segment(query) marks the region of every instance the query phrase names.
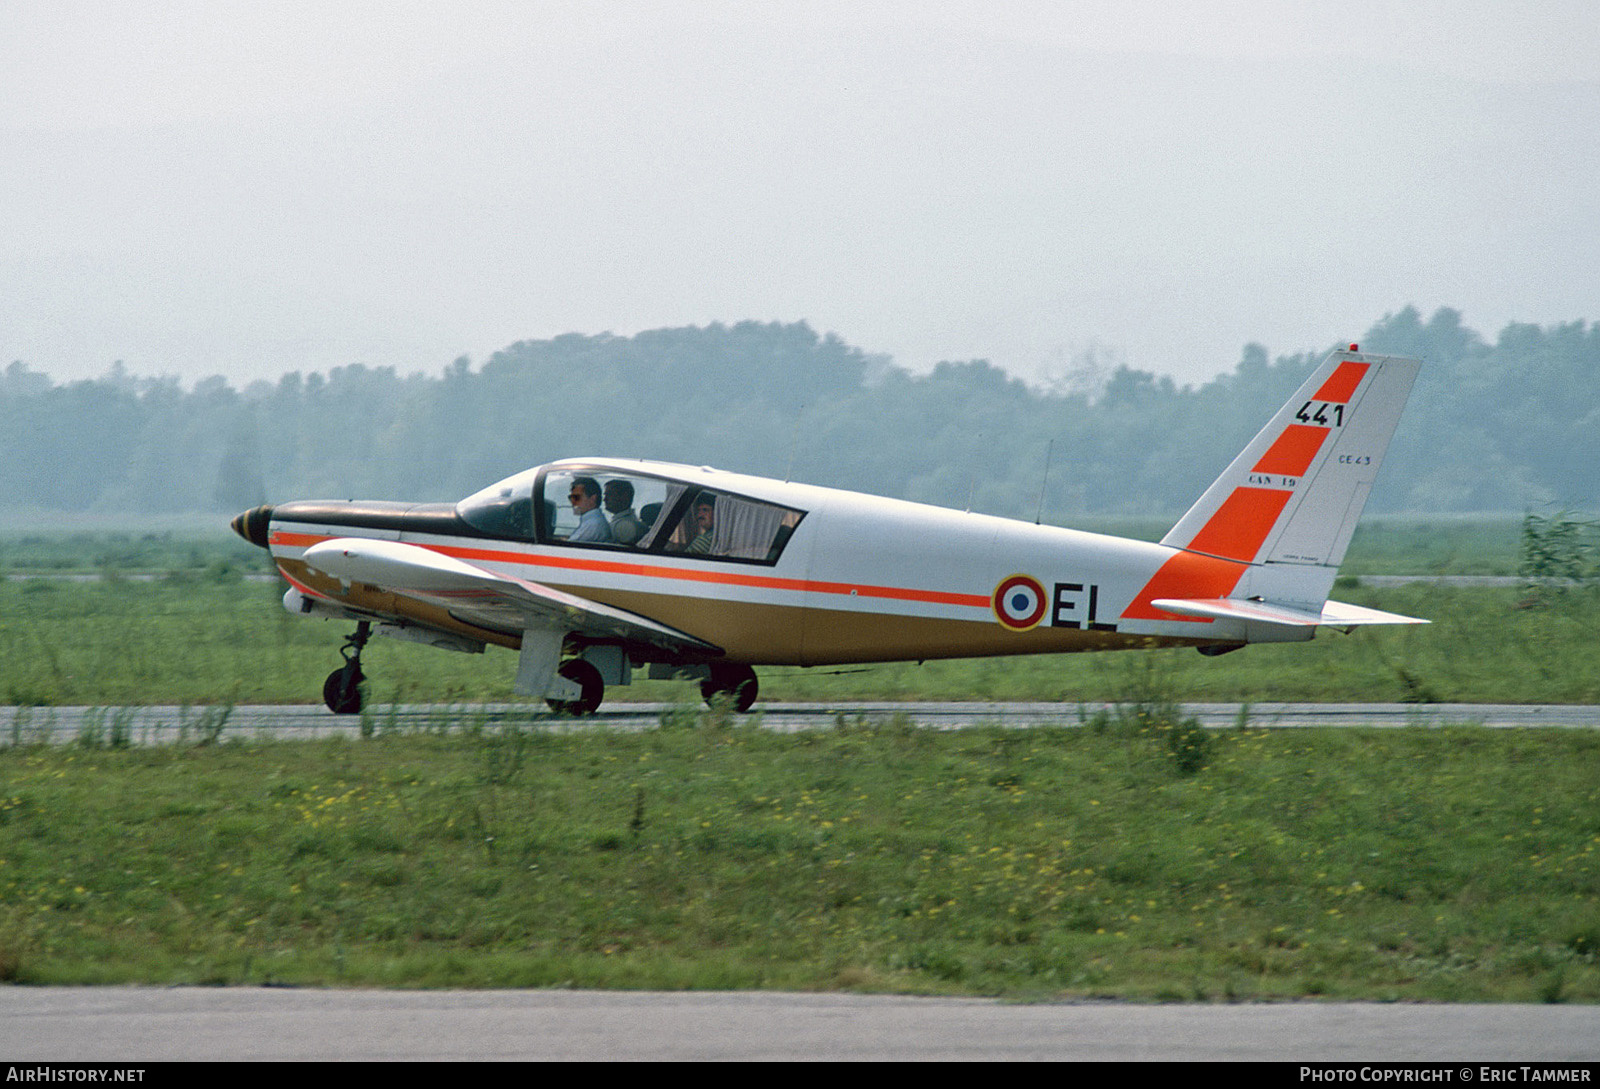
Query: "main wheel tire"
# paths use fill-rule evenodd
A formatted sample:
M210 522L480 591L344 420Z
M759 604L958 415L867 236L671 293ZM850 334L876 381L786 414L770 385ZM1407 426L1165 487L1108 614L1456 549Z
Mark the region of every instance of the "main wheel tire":
M602 701L604 690L604 682L595 666L583 659L571 659L561 665L558 671L561 676L579 685L582 691L580 698L574 701L546 700L553 711L576 716L586 716L594 713Z
M712 666L710 677L701 682L702 697L711 706L719 695L731 696L732 708L739 713L747 713L758 699L759 687L758 680L752 668L746 665Z
M364 704L361 686L365 678L358 664L352 662L331 672L325 681L323 688L324 701L329 710L336 714L358 714Z

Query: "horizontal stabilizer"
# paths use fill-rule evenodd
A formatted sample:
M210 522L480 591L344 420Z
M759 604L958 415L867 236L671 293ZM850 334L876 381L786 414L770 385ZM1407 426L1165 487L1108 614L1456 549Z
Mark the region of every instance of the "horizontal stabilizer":
M1429 621L1333 601L1326 602L1320 614L1301 609L1260 601L1221 598L1217 599L1158 599L1151 602L1153 607L1165 612L1208 619L1229 619L1273 624L1290 627L1309 627L1326 626L1342 628L1373 625L1424 624Z
M1427 624L1432 622L1424 619L1408 617L1383 611L1329 600L1325 603L1322 612L1322 622L1324 626L1345 627L1380 625Z

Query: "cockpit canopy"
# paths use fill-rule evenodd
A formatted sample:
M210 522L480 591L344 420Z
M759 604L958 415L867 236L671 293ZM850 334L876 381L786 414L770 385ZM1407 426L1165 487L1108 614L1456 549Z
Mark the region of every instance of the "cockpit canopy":
M496 537L554 545L666 554L773 565L806 512L668 475L626 470L600 464L561 463L520 472L465 498L455 507L459 516L476 529Z

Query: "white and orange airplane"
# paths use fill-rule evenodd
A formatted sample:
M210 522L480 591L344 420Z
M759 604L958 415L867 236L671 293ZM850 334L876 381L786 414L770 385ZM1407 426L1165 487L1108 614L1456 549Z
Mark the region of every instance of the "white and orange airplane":
M509 477L455 504L301 501L254 508L231 523L240 536L269 550L290 586L283 603L293 613L358 622L323 690L330 710L352 714L362 706L360 652L373 632L460 651L481 652L489 643L520 651L516 689L573 714L594 712L607 684L629 684L634 670L699 679L707 700L724 693L742 711L757 698L756 665L804 666L1192 645L1212 656L1255 642L1309 641L1317 628L1427 622L1327 600L1339 567L1417 373L1416 360L1362 354L1354 345L1329 357L1158 544L697 467L594 457L559 461Z

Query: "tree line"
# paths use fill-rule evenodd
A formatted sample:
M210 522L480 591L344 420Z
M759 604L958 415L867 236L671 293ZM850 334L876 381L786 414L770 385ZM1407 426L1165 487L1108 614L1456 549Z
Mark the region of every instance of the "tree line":
M1122 365L1038 389L983 360L944 363L917 375L802 323L744 323L647 331L630 337L574 334L512 344L476 367L462 357L434 376L358 364L235 387L219 376L184 387L176 378L134 376L119 364L98 379L58 384L19 360L0 372L0 508L72 511L234 511L262 502L298 497L453 500L511 472L558 457L593 455L648 457L795 479L991 513L1065 523L1080 515L1174 515L1187 507L1323 357L1327 349L1273 357L1260 345L1247 345L1232 371L1195 386ZM1427 318L1411 307L1380 319L1361 339L1362 350L1416 356L1426 363L1368 510L1430 512L1519 511L1550 502L1585 510L1600 507L1600 324L1508 325L1492 343L1463 325L1458 312L1443 308Z

